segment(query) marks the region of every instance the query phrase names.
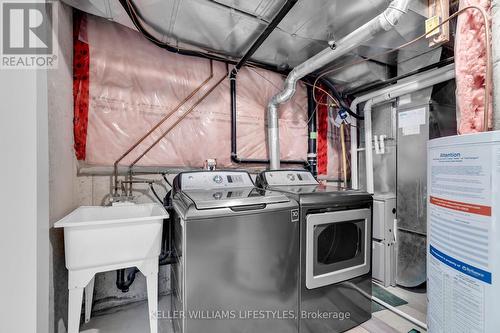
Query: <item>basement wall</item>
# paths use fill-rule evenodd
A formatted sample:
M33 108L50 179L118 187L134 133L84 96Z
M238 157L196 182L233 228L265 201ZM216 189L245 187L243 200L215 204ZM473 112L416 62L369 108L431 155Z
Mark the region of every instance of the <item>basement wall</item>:
M58 11L58 33L56 34L58 42L58 68L48 71L49 145L49 190L50 252L50 260L49 264L50 272L49 315L49 332L55 332L59 333L66 332L68 295L67 284L67 271L65 267L63 229L53 229L53 224L70 212L78 206L76 167L76 160L73 148L73 97L72 93L73 75L72 71L73 65L72 8L59 2Z

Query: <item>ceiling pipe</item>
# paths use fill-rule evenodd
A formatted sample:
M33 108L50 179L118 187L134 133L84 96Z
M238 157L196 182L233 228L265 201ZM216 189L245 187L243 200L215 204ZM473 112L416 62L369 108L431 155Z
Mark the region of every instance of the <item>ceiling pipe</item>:
M283 90L272 98L268 105L267 115L268 123L268 140L270 159L270 169L280 169L280 163L279 134L278 115L278 106L283 103L291 99L295 92L297 81L309 74L327 65L336 59L347 53L373 37L378 33L382 31L387 31L391 29L395 26L402 15L406 13L409 4L411 0L393 0L385 11L354 31L338 41L331 43L331 46L294 68L289 74L285 82L285 86Z
M454 57L452 56L440 61L415 70L386 80L370 83L356 88L352 90L344 91L343 94L347 96L354 96L363 94L376 89L378 90L388 86L396 82L420 73L425 72L432 69L438 68L454 63Z
M364 107L365 143L366 191L371 194L374 194L373 158L372 135L372 125L371 118L372 108L374 105L389 101L404 95L426 88L431 87L435 85L455 78L455 73L454 66L446 66L448 71L444 72L438 70L432 71L432 75L412 81L408 83L390 91L383 92L367 100Z

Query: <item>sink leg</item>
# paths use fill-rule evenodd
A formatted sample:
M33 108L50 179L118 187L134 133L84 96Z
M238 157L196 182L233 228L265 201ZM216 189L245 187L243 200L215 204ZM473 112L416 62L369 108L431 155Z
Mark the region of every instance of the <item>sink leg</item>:
M68 316L68 333L78 333L79 331L80 319L82 303L83 295L83 288L73 288L69 290Z
M88 285L85 288L85 323L87 323L90 321L92 305L94 287L95 275L90 281Z
M148 306L149 311L150 333L158 333L158 318L157 320L158 314L158 277L157 273L155 274L151 274L146 277L147 279Z
M158 284L159 258L157 257L153 259L144 260L140 265L136 266L146 278L147 285L148 303L150 330L151 333L158 333L158 312Z

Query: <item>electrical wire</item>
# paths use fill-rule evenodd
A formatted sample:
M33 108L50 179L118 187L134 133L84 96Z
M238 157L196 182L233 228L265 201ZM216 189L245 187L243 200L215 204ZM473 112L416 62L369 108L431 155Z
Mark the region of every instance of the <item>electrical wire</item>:
M166 176L166 175L167 174L163 173L161 174L164 180L170 187L171 188L173 188L171 183Z
M159 196L155 190L153 186L153 183L151 183L149 184L151 191L152 191L154 195L160 203L161 204L163 205L163 201L161 200Z
M488 15L484 8L474 5L470 5L459 10L451 15L431 30L419 36L414 39L395 48L381 53L376 54L358 61L353 62L330 70L325 71L318 75L315 80L313 86L313 90L318 88L318 81L324 76L348 67L368 61L378 57L392 53L404 48L417 42L436 30L451 20L467 11L467 10L474 9L480 12L484 22L485 28L486 63L485 76L485 95L484 99L485 103L484 108L484 126L483 131L487 131L489 129L488 124L489 120L488 116L490 95L491 75L491 55L490 32L490 27ZM436 49L440 46L431 49Z

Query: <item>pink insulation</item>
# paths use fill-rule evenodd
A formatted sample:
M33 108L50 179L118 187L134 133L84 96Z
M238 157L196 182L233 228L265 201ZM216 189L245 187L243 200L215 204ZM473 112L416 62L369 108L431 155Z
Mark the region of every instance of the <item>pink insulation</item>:
M485 38L485 27L483 18L479 11L475 10L469 10L458 16L456 39L455 42L455 52L457 95L458 118L458 131L462 134L482 131L483 127L485 96L486 55ZM490 0L460 0L460 9L470 5L478 5L490 12ZM490 101L489 110L489 121L491 125L491 116L492 104Z
M87 34L90 51L88 129L86 147L86 163L98 165L112 165L115 160L209 76L209 60L173 54L154 45L135 31L90 15L87 21ZM227 79L191 113L184 119L153 149L140 161L138 165L186 166L201 167L207 158L216 158L220 167L230 167L230 99L229 80ZM262 69L244 68L239 72L237 84L238 134L238 155L242 158L267 158L265 112L268 101L283 85L283 76ZM307 159L307 101L305 88L301 83L293 99L280 107L281 159ZM121 163L127 165L132 161L214 84L227 71L225 63L213 62L214 75L208 84L126 158Z

